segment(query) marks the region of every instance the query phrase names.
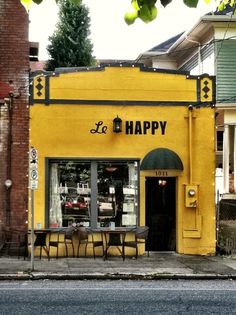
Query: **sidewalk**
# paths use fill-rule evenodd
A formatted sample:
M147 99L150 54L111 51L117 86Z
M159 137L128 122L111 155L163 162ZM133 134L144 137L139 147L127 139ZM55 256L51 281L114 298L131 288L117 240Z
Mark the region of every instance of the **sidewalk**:
M33 272L31 269L31 261L15 257L0 257L0 280L13 279L77 279L236 279L236 256L198 256L182 255L174 253L150 253L150 257L144 256L135 259L128 257L123 261L121 257L110 257L105 262L102 257L92 258L62 258L56 259L54 258L49 261L44 257L41 261L37 256L35 259Z

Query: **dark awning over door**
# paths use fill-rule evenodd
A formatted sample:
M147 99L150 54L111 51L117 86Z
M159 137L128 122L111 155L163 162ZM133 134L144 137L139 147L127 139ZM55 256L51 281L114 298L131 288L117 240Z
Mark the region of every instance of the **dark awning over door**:
M141 165L140 169L143 170L149 170L164 169L179 170L183 170L183 164L179 156L173 151L166 148L157 148L148 153L144 158L141 163Z

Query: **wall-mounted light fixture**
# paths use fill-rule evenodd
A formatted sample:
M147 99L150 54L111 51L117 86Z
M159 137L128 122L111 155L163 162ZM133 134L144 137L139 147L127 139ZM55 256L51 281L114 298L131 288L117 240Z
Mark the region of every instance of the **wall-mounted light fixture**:
M194 197L196 195L196 191L193 189L189 189L188 193L189 197Z
M186 185L185 188L185 206L189 208L196 208L198 204L198 186L196 185Z
M12 184L12 180L11 179L7 179L5 182L5 186L7 189L11 188Z
M117 133L122 132L122 122L121 118L118 117L118 114L116 118L114 118L113 123L113 132Z

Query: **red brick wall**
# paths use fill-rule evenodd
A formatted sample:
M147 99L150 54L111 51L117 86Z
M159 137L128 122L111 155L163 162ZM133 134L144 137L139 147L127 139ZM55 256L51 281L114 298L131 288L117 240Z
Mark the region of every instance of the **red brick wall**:
M11 85L14 96L13 96L11 106L6 104L4 105L0 103L0 227L4 225L8 225L20 228L26 228L28 201L28 159L29 125L28 94L29 62L28 15L19 0L0 0L0 81ZM8 176L13 183L11 188L7 190L4 184Z

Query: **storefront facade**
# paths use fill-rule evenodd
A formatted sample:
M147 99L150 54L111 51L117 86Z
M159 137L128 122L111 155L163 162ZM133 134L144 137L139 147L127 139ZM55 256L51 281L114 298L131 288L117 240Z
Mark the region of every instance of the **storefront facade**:
M97 228L111 225L127 227L142 225L149 225L149 251L175 251L188 254L215 254L214 168L215 160L214 78L206 75L195 77L173 71L167 72L144 68L140 65L127 65L117 64L91 69L62 70L55 73L47 73L34 75L31 95L30 122L30 145L38 151L38 187L34 192L35 227L60 227L75 224Z

